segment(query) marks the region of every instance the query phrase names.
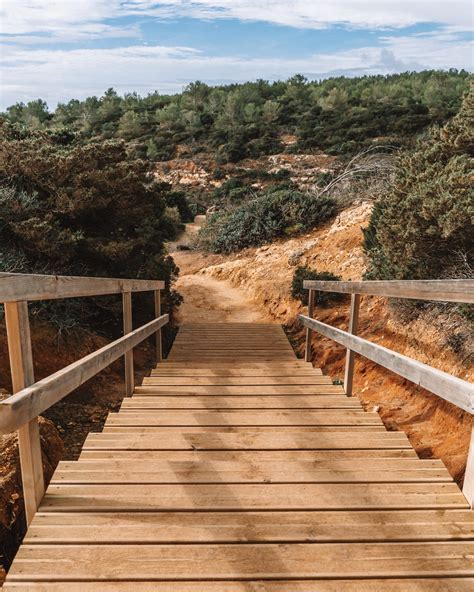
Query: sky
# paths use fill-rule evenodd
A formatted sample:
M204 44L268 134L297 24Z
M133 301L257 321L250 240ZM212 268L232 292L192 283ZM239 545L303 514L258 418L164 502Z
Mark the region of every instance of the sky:
M157 91L163 94L180 92L189 82L200 80L213 85L259 79L273 80L286 79L299 72L312 80L338 75L387 74L410 70L461 68L473 71L473 6L469 0L284 0L82 0L0 0L0 110L14 103L43 98L52 109L60 102L101 94L111 86L121 94L135 91L142 95Z

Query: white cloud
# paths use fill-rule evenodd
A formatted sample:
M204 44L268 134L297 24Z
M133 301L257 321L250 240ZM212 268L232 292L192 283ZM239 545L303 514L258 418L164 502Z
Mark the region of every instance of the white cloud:
M199 79L214 85L256 79L285 79L296 73L302 73L311 78L321 78L333 75L354 75L397 72L412 69L459 67L469 69L471 65L471 45L462 36L451 33L445 35L434 34L409 37L385 36L382 40L382 47L371 46L330 53L319 53L307 58L296 59L258 58L247 59L231 56L214 57L206 55L190 47L137 46L109 49L50 50L45 48L33 52L20 47L2 46L2 86L1 109L17 101L26 101L40 97L46 99L52 107L60 101L100 94L111 85L121 93L135 90L142 94L157 90L163 93L179 92L188 82Z
M258 20L297 27L318 28L338 24L344 24L355 27L401 27L423 22L440 23L464 27L472 25L472 5L470 0L398 0L394 2L390 0L164 0L157 2L150 0L131 0L126 3L129 10L141 11L163 17L184 16L213 19L220 18L237 18L243 20Z
M379 28L401 27L423 22L437 23L468 31L472 26L472 6L469 0L383 0L162 0L158 2L153 0L2 0L0 11L0 20L3 32L12 35L29 35L41 33L49 35L54 39L66 39L70 40L108 36L122 37L120 24L107 25L107 31L94 30L93 24L102 23L106 20L129 16L153 17L164 19L179 17L190 17L206 19L234 18L246 21L261 21L302 28L319 28L340 24L352 27ZM127 27L129 35L139 35L138 29Z

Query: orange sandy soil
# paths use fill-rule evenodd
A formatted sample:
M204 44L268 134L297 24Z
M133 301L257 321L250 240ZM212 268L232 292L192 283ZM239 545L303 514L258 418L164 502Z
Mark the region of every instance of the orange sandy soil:
M362 202L343 211L336 219L317 230L301 237L278 241L270 245L246 250L228 257L207 254L197 251L176 251L173 255L183 274L179 281L184 288L199 282L201 303L195 302L192 289L184 290L185 302L186 296L200 306L212 310L215 317L218 313L212 294L207 303L202 294L209 279L210 294L215 290L215 280L224 282L240 292L240 300L267 318L287 325L297 351L302 355L304 347L304 334L296 320L296 315L307 310L290 295L292 277L297 266L306 266L319 271L331 271L346 280L360 280L366 268L366 262L362 249L362 228L368 225L372 204ZM367 409L379 405L381 417L389 429L400 429L406 432L420 456L441 458L458 483L462 484L472 420L471 416L454 406L362 358L358 358L356 362L354 394L360 397ZM363 337L467 380L472 380L474 372L466 357L458 356L444 344L443 321L449 322L449 315L444 319L432 311L426 311L418 319L407 321L396 314L385 298L364 297L361 305L360 333ZM342 379L345 356L345 349L316 334L313 339L314 364L334 378ZM335 326L347 329L349 305L349 300L316 311L316 318Z

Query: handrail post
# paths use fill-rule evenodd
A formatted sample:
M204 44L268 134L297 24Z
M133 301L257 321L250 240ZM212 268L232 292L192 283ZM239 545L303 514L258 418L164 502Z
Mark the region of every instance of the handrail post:
M311 329L307 328L306 331L306 338L305 357L305 361L307 362L311 361L312 356L311 355L311 349L312 333L313 333ZM315 290L309 288L308 303L308 315L311 319L314 313L315 295Z
M162 333L160 328L156 333L156 354L158 363L162 361ZM160 290L154 290L155 319L161 316L161 295Z
M34 373L28 312L28 303L23 302L5 302L5 315L13 394L34 383ZM24 500L27 527L30 524L38 508L45 491L38 417L18 428L18 441Z
M133 349L132 349L124 353L125 371L125 384L126 396L132 396L134 389L134 372ZM132 331L132 297L131 292L124 292L122 297L123 299L123 329L124 335Z
M347 396L352 396L353 388L354 365L355 359L355 355L353 351L347 348L346 356L344 386L345 392ZM351 294L351 304L349 326L349 333L357 335L358 327L360 304L360 294Z
M465 473L464 478L463 489L463 493L470 505L474 511L474 423L471 428L471 432L470 445L468 451L467 461Z

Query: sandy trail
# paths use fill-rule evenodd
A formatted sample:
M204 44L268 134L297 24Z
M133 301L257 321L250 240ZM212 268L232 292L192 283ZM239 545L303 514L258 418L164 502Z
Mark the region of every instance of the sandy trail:
M199 270L210 264L200 251L189 250L185 251L177 250L177 245L191 245L200 227L205 220L205 216L196 216L194 223L187 224L184 232L176 243L170 245L170 253L182 271L175 287L185 300L180 307L177 315L179 323L188 322L271 322L266 312L239 290L226 281L219 280L200 274Z

